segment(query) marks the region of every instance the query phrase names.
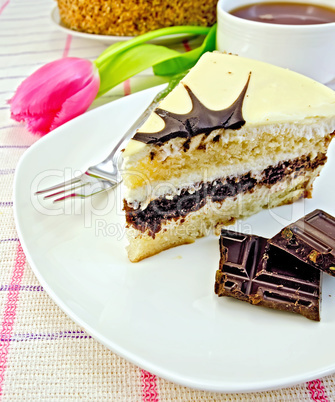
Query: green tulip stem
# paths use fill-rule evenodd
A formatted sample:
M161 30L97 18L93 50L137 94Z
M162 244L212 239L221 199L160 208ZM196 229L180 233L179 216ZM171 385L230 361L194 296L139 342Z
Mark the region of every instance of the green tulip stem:
M180 73L191 68L195 64L202 54L215 49L216 29L216 24L210 28L190 26L180 26L165 28L149 32L124 42L119 42L115 43L109 47L96 59L94 63L99 73L100 79L100 85L97 97L102 95L120 83L148 68L153 68L153 74L160 76L164 76L168 80ZM159 37L178 34L197 35L205 36L200 46L188 52L180 52L169 47L146 42Z
M210 28L206 27L192 26L174 26L151 31L142 35L135 37L127 41L122 42L118 42L110 46L96 59L94 63L98 69L106 62L108 62L109 58L116 53L123 52L138 45L145 43L157 38L172 35L184 34L197 35L205 35L209 33Z

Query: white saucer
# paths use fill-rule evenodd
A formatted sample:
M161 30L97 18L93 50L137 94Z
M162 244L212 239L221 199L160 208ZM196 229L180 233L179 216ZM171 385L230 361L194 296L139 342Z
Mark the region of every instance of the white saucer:
M101 42L108 45L118 42L126 41L135 37L131 36L119 36L105 35L91 34L77 31L67 28L63 23L60 18L58 7L56 6L51 13L51 19L52 23L56 26L56 28L67 34L84 39L89 39ZM182 42L182 41L190 38L195 37L195 35L185 34L177 34L175 35L171 35L154 39L148 42L149 43L160 45L167 45Z

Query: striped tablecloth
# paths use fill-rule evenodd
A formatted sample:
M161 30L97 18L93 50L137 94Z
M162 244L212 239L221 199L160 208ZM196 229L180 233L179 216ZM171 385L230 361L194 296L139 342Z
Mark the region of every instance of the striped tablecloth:
M335 375L308 382L289 388L266 392L246 394L218 394L190 389L171 383L135 366L116 355L93 339L67 317L49 297L38 282L27 262L16 232L13 216L13 198L12 191L15 168L21 156L39 137L32 135L21 125L11 120L7 100L11 98L20 82L43 64L65 56L75 56L93 60L105 49L105 45L95 41L78 38L59 31L50 21L51 10L57 5L51 0L0 0L0 293L0 394L3 401L74 401L78 400L93 401L143 401L147 402L172 401L335 401ZM160 79L147 72L128 80L95 102L92 108L148 87L161 83ZM183 43L187 47L192 47L192 43ZM307 353L319 353L315 350Z

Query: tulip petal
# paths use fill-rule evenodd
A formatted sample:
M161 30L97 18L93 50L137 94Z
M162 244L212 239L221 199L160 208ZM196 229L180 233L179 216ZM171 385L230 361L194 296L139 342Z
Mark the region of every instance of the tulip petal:
M27 119L24 120L27 125L28 130L33 133L44 135L48 133L50 130L51 125L54 119L54 114L43 114L45 115L39 117L37 116L34 117L30 116L25 118Z
M21 83L12 99L9 102L11 106L11 116L14 120L26 122L29 130L34 133L45 134L59 124L54 125L54 119L58 117L62 112L63 105L69 99L87 87L92 89L87 91L88 97L86 101L81 99L83 105L90 102L88 106L84 107L78 103L72 106L80 109L77 113L75 110L68 110L72 116L76 116L86 110L94 99L97 92L96 87L100 85L100 79L98 73L94 70L94 66L90 61L77 58L63 58L47 64L36 71ZM67 119L62 117L63 122L69 120L73 117Z
M70 120L78 116L86 111L92 103L96 96L98 92L100 84L100 80L95 79L82 89L74 95L66 100L63 104L61 109L54 119L50 129L50 131Z

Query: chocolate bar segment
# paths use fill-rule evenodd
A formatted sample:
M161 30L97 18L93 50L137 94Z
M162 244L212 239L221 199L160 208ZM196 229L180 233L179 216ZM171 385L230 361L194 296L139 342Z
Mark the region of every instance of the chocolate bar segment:
M286 227L269 241L269 243L283 250L302 261L330 275L335 276L335 218L321 210L317 209L294 223Z
M271 245L265 238L257 236L240 234L232 231L222 230L220 238L220 249L221 255L219 269L216 273L215 292L218 296L230 296L254 304L280 310L298 313L312 320L320 321L320 296L321 292L320 283L321 272L282 250Z

